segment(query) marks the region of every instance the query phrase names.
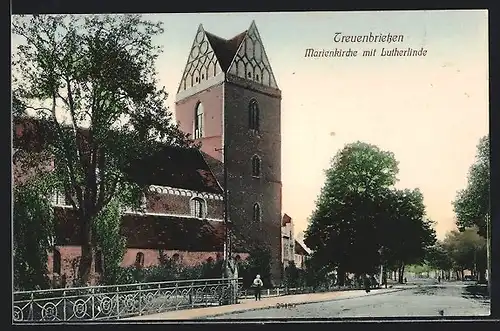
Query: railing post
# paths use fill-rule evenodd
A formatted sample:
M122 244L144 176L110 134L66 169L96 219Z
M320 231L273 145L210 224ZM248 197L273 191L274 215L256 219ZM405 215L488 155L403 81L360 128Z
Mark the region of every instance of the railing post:
M67 291L63 290L63 321L66 321L67 320L66 311L66 304L67 306L66 297L66 292Z
M119 295L119 288L117 285L116 290L116 301L117 315L118 320L120 316L120 312Z
M138 292L139 304L138 308L139 310L139 316L142 316L142 289L141 285L138 286L138 290L139 294Z
M35 292L31 291L30 296L30 307L29 311L30 311L28 316L32 316L31 317L34 321L33 301L34 303L34 293Z
M193 295L194 286L195 286L194 282L193 281L190 286L190 288L188 292L189 292L189 303L193 309L194 306Z
M92 321L95 317L95 287L92 287L91 290L91 302L92 306L91 313L91 319Z

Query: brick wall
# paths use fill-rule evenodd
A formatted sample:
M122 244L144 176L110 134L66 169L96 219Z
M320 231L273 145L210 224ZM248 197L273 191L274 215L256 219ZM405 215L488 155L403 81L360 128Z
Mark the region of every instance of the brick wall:
M48 257L48 271L50 278L66 276L66 287L72 286L77 274L77 263L81 254L81 247L77 246L56 246L61 256L61 275L53 275L53 255L51 252ZM173 250L168 250L163 253L168 257L177 261L182 265L192 267L204 263L210 258L215 261L223 257L221 252L192 252ZM123 267L130 267L135 265L137 254L140 253L144 254L144 262L143 267L146 268L158 265L160 261L159 258L159 251L154 249L140 249L128 248L124 256L121 265ZM244 260L250 256L246 253L239 253L234 255Z
M202 140L202 151L215 158L220 160L222 155L220 151L215 151L216 148L220 149L222 145L222 121L223 99L223 86L221 84L211 87L194 95L177 102L175 108L175 115L176 119L180 124L180 129L184 132L193 134L195 111L197 104L201 102L204 108L204 137Z
M161 194L152 192L147 195L147 203L146 208L147 212L172 214L177 215L190 215L190 201L192 197L170 194ZM204 198L207 208L207 218L222 219L223 217L224 205L222 200L216 200Z
M228 181L230 212L230 216L234 224L235 231L239 231L245 236L262 243L270 248L272 257L271 270L274 284L280 284L282 272L281 250L281 148L280 107L281 99L279 93L271 91L266 91L252 83L235 81L225 83L225 128L229 177ZM249 129L249 115L248 110L249 104L252 99L256 100L259 106L260 129L257 135ZM258 155L261 160L261 173L260 178L252 177L251 157ZM253 206L256 202L260 204L262 217L260 223L256 224L253 219Z

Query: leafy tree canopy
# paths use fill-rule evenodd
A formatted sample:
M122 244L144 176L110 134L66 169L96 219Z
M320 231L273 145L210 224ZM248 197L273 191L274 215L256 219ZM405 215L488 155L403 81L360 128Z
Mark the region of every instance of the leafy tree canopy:
M137 207L145 187L133 182L125 171L133 161L148 153L153 153L164 145L191 146L192 142L172 120L172 115L165 105L167 93L159 87L154 65L161 49L153 43L154 37L164 32L161 23L144 20L141 15L95 15L89 16L57 15L37 15L33 16L13 17L13 33L22 39L13 60L13 87L16 104L25 106L36 113L36 117L42 119L46 129L39 132L46 135L44 148L48 150L53 157L59 185L77 214L82 227L82 257L79 270L81 282L88 283L96 244L94 221L120 191L121 204ZM13 107L13 111L18 113L19 107Z
M488 219L490 211L490 182L489 137L486 136L482 138L477 146L477 153L475 163L470 167L468 177L468 183L466 188L459 191L456 198L453 203L454 209L457 219L457 225L462 230L468 227L472 227L477 226L480 234L486 238L486 222Z

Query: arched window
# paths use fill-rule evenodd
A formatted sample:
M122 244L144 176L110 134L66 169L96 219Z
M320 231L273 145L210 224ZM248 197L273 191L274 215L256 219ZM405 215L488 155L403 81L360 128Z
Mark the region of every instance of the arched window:
M206 216L206 205L205 201L201 198L197 197L191 199L190 204L191 214L193 217L200 218L205 218Z
M210 264L214 262L214 259L212 257L208 257L210 258L207 258L206 262Z
M261 171L261 161L259 157L260 156L254 155L252 158L252 176L255 177L260 177Z
M142 268L144 265L144 260L145 258L144 253L140 252L139 251L136 255L136 257L135 264L136 268Z
M175 262L178 262L180 259L180 255L177 253L176 253L172 256L172 260Z
M241 256L240 255L236 255L235 257L235 261L238 262L242 261L241 260Z
M96 252L95 259L95 272L100 274L103 273L103 257L102 252L99 248Z
M53 252L53 273L59 274L60 276L61 272L61 255L59 250L58 249L54 249Z
M260 130L259 129L259 107L257 102L254 98L250 101L249 108L249 129L256 131Z
M204 108L201 102L199 102L196 107L195 113L194 130L194 139L202 138L203 137L204 129Z
M261 212L260 205L257 203L256 202L253 206L253 218L254 222L260 222L261 220Z

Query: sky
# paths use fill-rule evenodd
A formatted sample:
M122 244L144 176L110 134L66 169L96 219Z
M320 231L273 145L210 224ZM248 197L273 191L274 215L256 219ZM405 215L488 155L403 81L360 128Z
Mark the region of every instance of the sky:
M199 24L203 24L205 30L224 38L230 38L247 29L254 19L257 26L279 87L281 91L283 212L293 217L296 233L305 230L316 200L325 179L324 170L328 168L332 157L347 144L358 140L376 145L385 150L393 151L399 163L398 188L418 188L423 192L428 217L436 222L436 231L439 238L455 228L452 202L458 190L465 187L468 169L474 161L477 144L480 138L488 133L488 11L417 11L413 12L346 12L163 14L150 15L151 19L164 21L165 32L157 41L165 47L157 65L160 81L171 94L169 104L173 111L176 92L192 42ZM402 57L304 58L306 48L329 49L349 49L398 48L428 49L425 57ZM334 44L333 37L337 31L345 35L358 35L388 33L405 36L401 44Z
M257 26L279 87L281 92L283 212L293 217L296 233L304 231L315 205L315 201L325 180L324 171L329 167L330 159L349 142L361 141L377 145L382 149L392 151L399 162L398 188L418 188L423 192L428 217L436 222L436 231L439 238L455 228L452 202L458 190L465 187L468 169L474 161L477 144L480 138L488 133L488 11L471 11L354 12L162 14L146 15L149 19L164 21L165 32L154 41L165 49L157 61L159 81L169 93L168 106L174 111L175 96L196 31L201 22L205 30L224 38L230 38L246 30L254 19ZM425 57L352 57L304 58L306 48L358 50L390 48L428 49ZM334 43L333 38L338 31L345 35L387 34L404 35L403 43L349 44Z

